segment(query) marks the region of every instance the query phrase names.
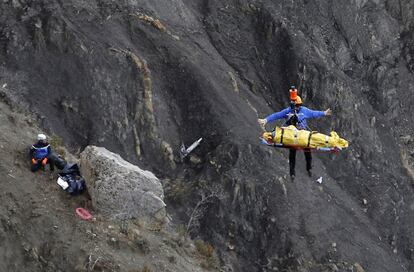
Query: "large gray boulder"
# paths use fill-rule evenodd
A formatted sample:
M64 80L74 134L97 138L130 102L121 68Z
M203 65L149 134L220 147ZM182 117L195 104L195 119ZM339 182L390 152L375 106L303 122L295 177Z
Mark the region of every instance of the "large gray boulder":
M153 173L141 169L137 166L130 163L121 158L118 154L113 153L102 147L88 146L81 154L80 165L82 173L86 181L87 187L92 200L93 207L105 216L120 219L143 218L151 218L162 219L166 216L163 189L159 180Z

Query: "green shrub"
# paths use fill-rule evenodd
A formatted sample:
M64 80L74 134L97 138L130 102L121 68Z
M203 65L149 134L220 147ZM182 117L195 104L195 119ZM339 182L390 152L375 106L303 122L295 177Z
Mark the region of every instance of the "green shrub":
M181 224L179 226L178 224L177 230L176 230L180 238L185 238L187 233L187 230L185 225Z
M63 157L65 157L66 153L63 143L63 139L56 135L52 135L50 138L49 142L52 148L55 152Z
M152 268L148 264L144 264L144 267L142 268L142 272L153 272Z
M165 194L166 198L170 201L178 204L182 204L182 203L190 193L191 191L191 185L188 183L182 180L174 180L176 181L172 181L166 185L165 190Z
M210 244L199 239L194 242L197 250L201 257L203 258L201 262L201 266L207 269L217 268L218 261L216 256L214 247Z
M207 243L202 240L199 239L194 242L197 250L203 257L210 258L214 255L214 248L211 244Z

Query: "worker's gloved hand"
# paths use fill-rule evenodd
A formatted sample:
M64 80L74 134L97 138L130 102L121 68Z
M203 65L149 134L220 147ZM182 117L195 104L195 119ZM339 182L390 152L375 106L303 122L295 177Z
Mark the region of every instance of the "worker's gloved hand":
M328 116L332 115L332 112L330 108L328 108L328 109L324 111L326 116Z
M258 122L260 126L264 129L267 122L267 120L265 119L258 119Z

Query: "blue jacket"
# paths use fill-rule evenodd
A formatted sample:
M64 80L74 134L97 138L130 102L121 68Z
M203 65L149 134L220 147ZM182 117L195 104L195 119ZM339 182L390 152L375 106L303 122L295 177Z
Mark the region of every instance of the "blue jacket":
M325 112L324 111L320 111L312 110L306 107L302 106L297 110L298 121L298 125L296 126L300 129L308 129L307 123L306 119L317 118L322 117L320 116L325 116ZM266 117L267 122L269 122L280 119L287 119L293 116L295 111L291 108L289 107L282 110L283 111L276 112Z
M45 158L49 156L51 152L51 148L49 144L47 143L41 142L37 142L31 147L30 152L31 157L38 160L40 159L40 160Z

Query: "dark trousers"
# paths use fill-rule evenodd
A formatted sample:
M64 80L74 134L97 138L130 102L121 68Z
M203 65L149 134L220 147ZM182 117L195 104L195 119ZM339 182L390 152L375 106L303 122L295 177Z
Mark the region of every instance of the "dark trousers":
M289 149L289 161L290 171L290 175L295 175L295 165L296 153L296 149ZM312 169L312 156L310 150L311 149L304 149L304 153L306 161L306 170L309 171Z
M37 160L35 164L32 163L31 167L31 171L34 172L38 171L40 169L43 167L42 162L42 160ZM51 165L50 166L50 171L54 171L54 162L50 159L48 159L47 164Z

